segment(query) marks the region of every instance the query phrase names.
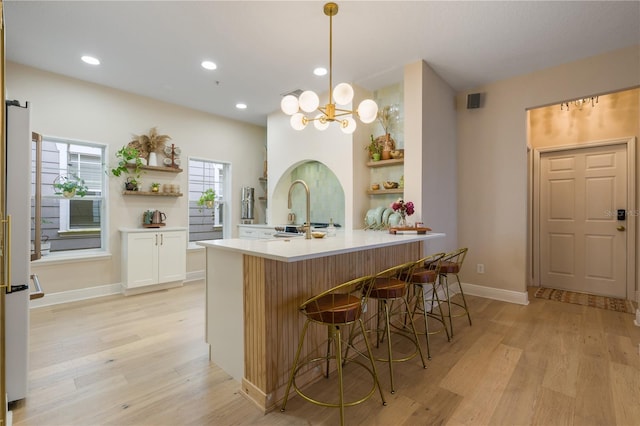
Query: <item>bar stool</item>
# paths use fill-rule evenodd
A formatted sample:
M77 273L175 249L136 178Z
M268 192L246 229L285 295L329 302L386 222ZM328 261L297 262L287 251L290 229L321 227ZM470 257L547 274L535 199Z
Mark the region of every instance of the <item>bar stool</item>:
M444 255L440 261L439 277L441 284L444 288L447 300L448 310L446 315L449 320L449 332L451 338L454 335L452 322L452 318L466 315L470 326L472 325L470 314L458 274L461 269L468 250L468 248L461 248ZM454 274L459 292L461 296L461 301L452 301L455 296L450 294L448 277ZM452 310L451 304L458 308L455 314Z
M407 361L419 354L423 367L427 368L413 321L413 316L409 307L407 296L408 285L407 281L415 265L415 260L385 270L375 275L369 295L370 299L378 300L378 307L376 319L376 348L387 337L387 358L376 358L376 360L388 363L391 383L391 394L395 393L393 369L393 363ZM400 358L394 358L392 349L391 332L392 325L396 333L410 340L416 345L416 350L408 356ZM392 324L391 316L402 316L409 319L408 323L400 320L400 324ZM400 302L400 307L394 310L393 302ZM380 320L384 321L383 328L380 327Z
M417 261L411 274L408 278L408 282L412 284L409 299L410 305L413 304L413 316L422 315L424 322L428 359L431 359L430 348L430 340L429 335L439 333L444 331L449 342L450 336L441 306L441 300L438 291L441 282L438 279L440 268L440 261L446 253L438 253L427 256ZM442 327L435 330L430 330L429 325L429 317L441 323ZM425 287L431 286L431 295L427 296Z
M300 312L307 317L300 336L294 361L281 408L284 413L291 386L304 399L314 404L326 407L340 408L340 422L344 425L344 408L356 405L363 402L374 394L376 387L379 391L384 406L386 403L379 382L375 363L362 318L363 308L367 302L369 293L372 288L373 275L355 279L339 285L307 300L299 308ZM313 363L326 362L326 370L325 377L329 378L329 362L331 358L335 360L338 377L339 403L335 403L316 400L304 393L295 382L296 375L303 366ZM343 379L343 368L348 361L359 365L370 373L373 379L373 386L366 396L354 401L345 401ZM321 356L301 361L300 357L308 327L311 322L327 326L328 331L327 348L326 356ZM347 360L347 350L342 357L342 328L353 324L346 350L351 347L361 356L366 359L370 366L366 365L355 358ZM364 340L368 356L359 351L353 344L355 324L358 324ZM311 351L309 357L313 356L314 351Z

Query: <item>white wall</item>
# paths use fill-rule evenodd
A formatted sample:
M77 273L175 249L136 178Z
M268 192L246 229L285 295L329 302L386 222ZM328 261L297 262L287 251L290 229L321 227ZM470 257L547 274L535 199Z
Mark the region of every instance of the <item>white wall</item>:
M233 235L240 217L240 196L243 185L259 188L258 177L262 176L266 128L235 121L70 78L9 62L6 68L7 98L30 102L32 106L32 130L46 135L108 144L109 164L115 163L115 151L130 141L133 134L145 133L155 125L161 133L171 135L173 143L181 147L183 162L190 156L232 163L232 190L230 202ZM138 227L143 209L156 208L167 213L167 226L188 226L187 207L188 201L186 196L178 198L121 196L122 178L109 177L108 248L113 257L97 261L79 261L62 264L47 262L32 264L32 269L38 273L48 293L112 284L120 282L120 227ZM148 173L142 177L143 186L157 180L162 183L179 183L183 194L187 192L188 177L184 162L182 174ZM189 254L188 267L202 268L203 260L196 258L205 254L200 252Z
M458 243L470 248L462 273L463 281L477 285L521 292L526 291L527 237L527 109L582 97L611 92L640 85L640 44L628 48L491 84L458 94L458 157ZM468 93L484 93L484 105L478 109L466 110L466 97ZM485 274L476 274L476 263L485 263Z
M457 173L456 158L457 147L455 126L456 120L456 112L454 106L455 91L444 81L422 60L405 66L404 79L405 121L405 185L404 198L417 206L414 221L420 220L436 232L446 233L445 239L430 244L431 252L450 251L458 248L456 192Z

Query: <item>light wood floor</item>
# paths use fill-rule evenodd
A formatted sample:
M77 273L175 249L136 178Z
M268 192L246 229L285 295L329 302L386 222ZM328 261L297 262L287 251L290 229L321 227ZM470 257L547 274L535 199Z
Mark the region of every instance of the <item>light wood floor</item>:
M441 334L432 337L432 359L424 371L416 359L395 366L397 393L390 396L385 365L378 366L388 405L384 408L376 395L361 405L346 409L347 423L375 425L494 424L519 425L640 425L640 328L634 326L632 315L532 298L528 307L469 296L474 324L470 328L463 317L456 318L457 333L450 344ZM115 296L33 310L31 316L30 393L26 400L14 405L14 425L298 425L338 425L338 410L312 405L297 397L290 400L285 413L277 411L264 415L239 393L239 385L208 360L204 335L204 285L198 282L181 288L127 297ZM358 381L345 370L346 380ZM313 386L328 386L322 381Z

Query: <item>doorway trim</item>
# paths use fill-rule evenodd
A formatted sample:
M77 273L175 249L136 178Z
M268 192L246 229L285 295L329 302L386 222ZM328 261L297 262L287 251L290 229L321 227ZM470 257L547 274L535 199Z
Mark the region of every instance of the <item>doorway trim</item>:
M541 155L546 153L615 145L625 145L627 153L627 228L629 232L626 233L627 255L626 264L627 274L626 291L628 300L638 300L639 296L636 292L635 284L637 272L636 256L637 226L637 218L640 213L636 206L636 139L635 136L576 144L536 148L533 151L532 192L532 221L531 225L532 233L532 285L540 288L540 210L540 167Z

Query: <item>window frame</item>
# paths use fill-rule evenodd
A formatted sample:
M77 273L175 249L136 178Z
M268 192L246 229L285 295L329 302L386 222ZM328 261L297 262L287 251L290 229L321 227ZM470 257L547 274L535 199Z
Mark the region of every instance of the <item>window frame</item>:
M229 202L231 191L232 167L230 162L195 156L189 156L187 159L187 212L189 243L192 244L196 241L191 241L191 227L189 211L191 202L196 201L200 198L198 197L191 198L191 183L192 176L191 161L206 163L212 163L222 165L223 169L223 179L221 183L223 200L218 202L217 199L215 208L217 213L221 210L224 220L221 226L223 239L228 238L231 234L231 215L232 209ZM206 189L204 185L202 190ZM218 192L215 197L218 198Z
M50 143L55 145L55 149L58 153L58 175L66 175L70 173L68 168L69 160L66 147L86 147L88 151L83 154L91 154L90 151L101 154L99 175L101 185L99 191L100 195L88 195L77 199L86 201L99 200L100 227L70 228L70 212L71 200L65 198L58 195L48 194L46 188L52 183L43 181L41 185L42 199L57 200L59 211L58 218L59 222L57 232L58 236L70 238L91 235L99 236L100 242L100 247L83 248L62 250L58 250L47 255L41 259L48 259L65 258L72 254L76 256L93 256L108 252L108 222L107 215L109 203L108 187L109 187L108 177L105 172L106 162L109 152L109 148L107 144L91 141L47 135L42 135L42 144ZM31 186L31 199L33 204L35 185L35 158L32 158L31 175L32 179ZM51 168L47 171L51 172L56 169ZM77 155L84 153L76 151ZM47 170L43 170L43 177ZM43 220L47 219L43 215Z

